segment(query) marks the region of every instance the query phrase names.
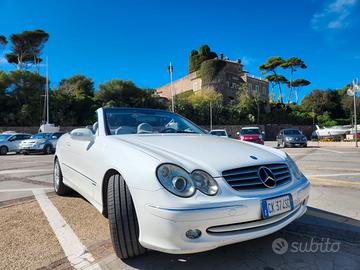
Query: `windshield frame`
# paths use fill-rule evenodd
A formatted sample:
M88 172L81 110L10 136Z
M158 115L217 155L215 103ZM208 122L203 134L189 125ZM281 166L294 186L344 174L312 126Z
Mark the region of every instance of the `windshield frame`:
M240 135L261 135L261 131L260 128L242 128L240 131ZM242 133L243 131L245 132L246 130L249 131L251 131L251 133ZM253 131L257 130L256 131L256 132Z
M171 112L166 110L156 109L145 108L127 107L105 107L107 108L103 108L103 119L105 130L106 137L107 136L118 136L116 135L111 133L110 129L108 125L107 116L108 113L119 111L131 113L132 112L137 112L145 114L150 114L159 113L173 115L180 118L194 127L199 130L198 134L197 132L191 133L193 132L185 133L187 132L181 133L182 132L176 133L148 133L151 134L163 134L161 135L168 134L195 134L199 135L200 134L204 135L209 133L205 131L205 130L190 120L176 113ZM122 134L125 135L140 135L137 133L133 134Z
M284 131L283 129L283 134L286 136L294 136L303 135L301 131L297 129L285 129ZM286 132L290 132L288 131L292 132L289 134L284 133ZM294 134L294 132L295 131L298 133Z

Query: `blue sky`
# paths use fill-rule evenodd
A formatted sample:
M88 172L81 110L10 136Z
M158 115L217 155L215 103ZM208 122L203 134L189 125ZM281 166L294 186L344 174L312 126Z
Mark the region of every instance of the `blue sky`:
M295 76L308 78L313 84L302 91L302 95L314 88L334 88L342 86L360 74L360 0L314 0L292 1L287 0L259 1L196 0L114 1L107 0L97 1L74 0L50 1L46 0L30 1L0 0L0 34L8 35L25 30L40 28L50 33L50 37L43 54L48 55L50 80L55 87L62 78L79 73L92 77L97 85L112 78L130 79L142 87L156 87L170 81L165 68L171 60L174 66L174 79L187 74L188 55L191 50L205 43L210 45L211 49L218 53L222 52L231 59L241 58L248 72L260 76L258 66L270 56L277 55L284 57L297 56L304 59L309 68L300 72ZM1 67L7 69L15 68L0 58Z

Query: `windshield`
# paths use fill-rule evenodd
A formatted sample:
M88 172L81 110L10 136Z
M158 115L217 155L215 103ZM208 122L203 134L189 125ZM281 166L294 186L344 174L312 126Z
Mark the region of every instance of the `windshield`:
M13 135L5 134L0 134L0 141L4 141L11 137Z
M241 134L243 135L248 134L260 134L260 129L241 129L240 135Z
M226 136L226 133L223 131L211 131L210 133L211 135L220 136Z
M299 135L302 133L298 130L284 130L284 134L287 135Z
M106 108L104 109L106 126L108 135L135 134L164 133L189 133L206 134L203 130L188 120L176 114L167 111L147 109Z
M48 139L50 137L51 133L39 133L34 135L33 135L29 138L34 139Z

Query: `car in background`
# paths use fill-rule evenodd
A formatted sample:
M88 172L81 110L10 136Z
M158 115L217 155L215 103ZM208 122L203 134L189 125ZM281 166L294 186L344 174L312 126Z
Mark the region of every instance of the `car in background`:
M5 155L9 152L15 152L19 154L20 150L19 146L22 140L25 140L30 138L32 134L20 133L11 132L7 133L4 133L0 134L0 155Z
M34 153L38 153L51 154L55 152L57 142L60 137L64 134L66 133L63 132L56 132L52 133L38 133L34 135L32 135L29 139L25 140L20 143L20 152L24 154Z
M282 129L279 133L276 138L277 142L277 146L280 147L280 146L284 148L288 146L291 147L307 147L307 139L305 135L298 129L292 128L288 128L290 129Z
M239 140L243 141L256 143L264 145L264 134L259 127L244 127L239 131L241 132L237 132L238 138Z
M224 129L215 129L217 130L212 130L208 133L211 135L222 137L224 137L228 138L229 136L226 130Z

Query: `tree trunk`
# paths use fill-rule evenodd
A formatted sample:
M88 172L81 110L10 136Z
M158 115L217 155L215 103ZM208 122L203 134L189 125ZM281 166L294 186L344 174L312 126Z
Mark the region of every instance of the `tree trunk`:
M283 97L282 92L281 85L280 81L278 81L279 93L279 99L280 103L283 103Z
M292 84L293 78L293 69L291 69L290 85L288 100L288 104L290 104L292 96L292 92L293 88Z

